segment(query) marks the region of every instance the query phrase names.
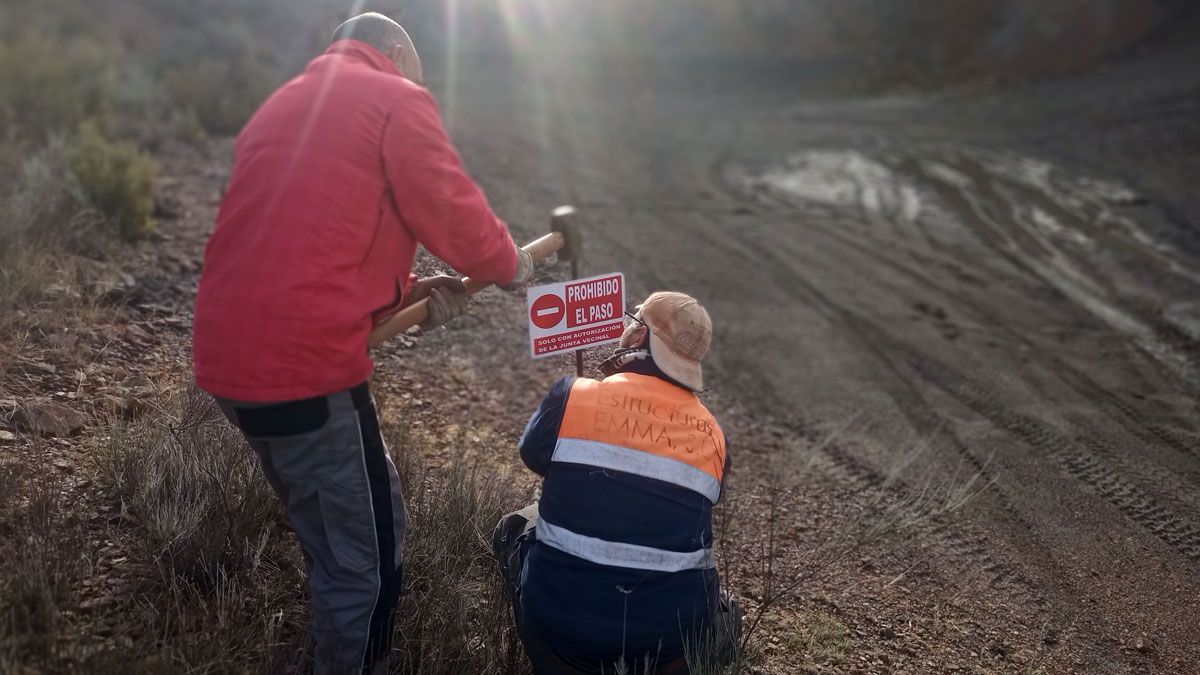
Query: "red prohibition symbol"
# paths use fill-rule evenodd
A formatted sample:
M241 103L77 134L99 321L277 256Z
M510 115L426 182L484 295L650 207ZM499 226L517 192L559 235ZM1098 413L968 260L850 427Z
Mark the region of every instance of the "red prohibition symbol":
M533 324L543 330L550 329L558 325L565 317L565 304L562 298L556 294L546 294L539 297L531 304L530 317Z

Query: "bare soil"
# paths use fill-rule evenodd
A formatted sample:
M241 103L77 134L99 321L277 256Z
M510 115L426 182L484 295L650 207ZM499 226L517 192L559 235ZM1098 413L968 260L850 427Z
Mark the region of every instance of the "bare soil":
M442 96L467 161L521 237L533 237L556 202L574 202L587 218L588 273L623 270L636 296L661 288L681 289L700 297L716 319L716 338L708 366L709 400L731 431L735 470L731 483L735 529L727 552L748 605L762 598L762 545L773 532L778 547L774 573L788 579L812 563L812 550L836 535L859 506L897 488L895 464L915 442L922 450L901 477L980 475L989 487L953 518L844 559L768 619L767 669L872 672L1195 672L1200 649L1200 401L1200 334L1196 333L1200 277L1200 211L1190 179L1200 167L1200 78L1197 48L1185 45L1078 78L1000 92L965 90L935 95L833 100L799 76L785 89L751 71L667 77L586 76L561 63L517 76L470 77ZM445 369L472 374L451 414L513 434L552 379L570 372L570 362L526 363L520 300L495 296L479 303L476 316L432 337L400 360L407 377L434 378ZM824 664L811 659L812 616L829 613L848 628L850 645ZM497 462L515 462L511 445L499 443ZM771 515L767 496L782 485L784 494Z
M624 271L634 299L656 289L680 289L701 298L716 321L705 398L729 431L734 464L724 505L723 563L727 581L752 614L774 587L804 573L865 509L905 498L905 485L956 485L975 475L984 489L962 508L853 550L771 607L758 630L759 672L902 672L1189 673L1200 658L1200 328L1200 206L1192 182L1200 163L1200 53L1187 45L1100 73L1013 91L961 91L938 95L839 100L799 75L785 83L753 70L630 77L552 63L533 70L481 65L435 86L466 162L521 241L542 234L553 205L575 203L587 223L585 273ZM178 381L188 371L191 304L205 241L226 179L231 144L221 140L206 148L172 147L161 157L166 209L159 239L132 250L120 265L137 278L137 291L126 305L103 309L87 327L23 330L21 365L6 366L0 398L50 397L102 419L97 402L106 396L153 406L155 387ZM528 361L522 296L490 290L479 296L471 315L441 330L401 337L378 351L375 387L384 415L418 436L434 458L472 457L535 494L536 482L514 450L525 420L553 381L574 371L569 358ZM562 265L541 270L542 280L566 278ZM78 440L62 439L67 459Z

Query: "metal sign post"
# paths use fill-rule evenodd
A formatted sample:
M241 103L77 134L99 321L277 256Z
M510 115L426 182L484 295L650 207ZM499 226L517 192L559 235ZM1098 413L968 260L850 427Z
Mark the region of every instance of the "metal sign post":
M576 368L576 376L582 379L584 372L583 349L575 351L574 355ZM577 281L580 277L579 266L579 260L577 256L570 261L572 279Z
M574 207L569 205L558 206L552 213L551 224L551 230L555 232L562 232L565 237L567 244L559 253L559 260L566 259L570 261L572 281L580 278L579 262L582 254L582 239L579 233L576 221L576 211ZM576 373L577 377L583 377L583 356L582 351L576 351L575 355Z

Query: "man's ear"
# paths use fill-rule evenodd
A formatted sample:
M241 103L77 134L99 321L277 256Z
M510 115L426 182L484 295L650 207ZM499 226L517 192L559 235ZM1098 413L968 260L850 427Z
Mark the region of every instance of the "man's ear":
M403 44L396 44L391 47L386 55L399 67L401 66L404 52Z
M648 335L647 328L643 325L635 323L626 328L623 333L619 342L619 347L635 349L644 346L647 341Z

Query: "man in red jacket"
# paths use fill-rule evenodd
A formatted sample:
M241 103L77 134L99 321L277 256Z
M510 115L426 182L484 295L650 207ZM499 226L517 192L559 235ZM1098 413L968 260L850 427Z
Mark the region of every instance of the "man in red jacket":
M373 366L367 352L368 333L379 319L416 300L430 298L430 327L463 312L466 301L461 282L451 276L417 279L410 272L418 243L465 275L517 289L532 275L532 259L514 245L507 228L468 175L443 128L435 102L421 83L420 59L401 26L380 14L363 14L339 26L327 51L269 97L238 136L231 180L208 246L195 308L193 365L198 386L213 395L259 456L265 475L284 504L309 564L313 656L317 673L386 670L391 617L400 589L405 510L396 470L388 457L367 382Z

